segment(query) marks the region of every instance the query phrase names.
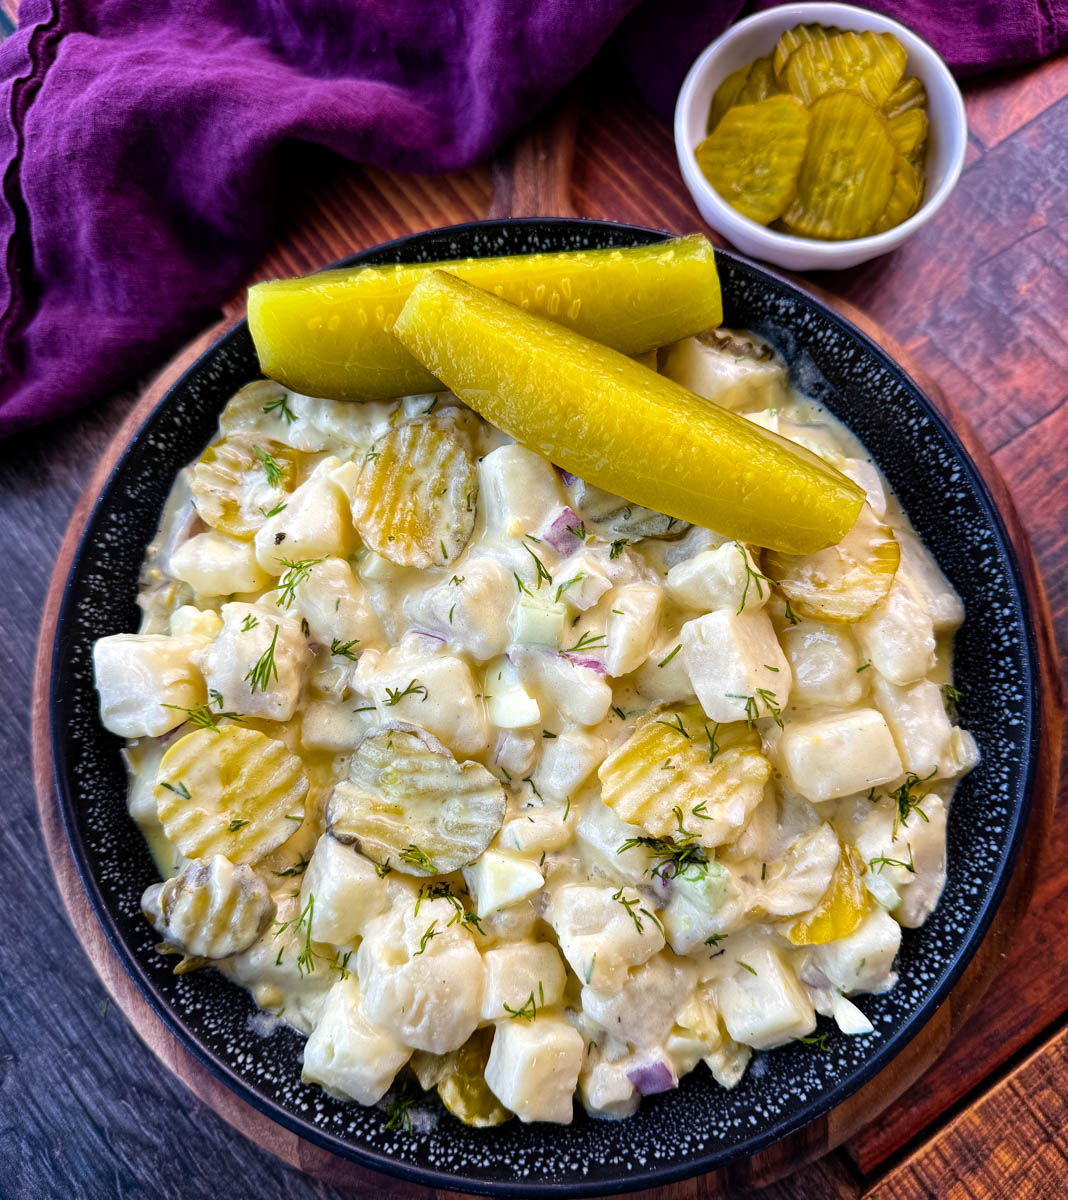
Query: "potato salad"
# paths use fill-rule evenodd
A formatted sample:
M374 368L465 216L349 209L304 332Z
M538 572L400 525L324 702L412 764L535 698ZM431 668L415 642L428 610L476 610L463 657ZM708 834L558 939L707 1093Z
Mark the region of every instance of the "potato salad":
M950 647L963 607L855 437L791 386L781 361L757 338L720 328L647 354L646 366L832 466L864 493L859 518L839 543L806 555L771 551L630 502L572 474L502 432L447 390L366 402L309 398L269 379L247 385L224 406L212 444L178 475L142 571L140 631L101 638L93 652L103 725L126 740L130 812L149 842L163 879L145 892L141 907L179 972L213 966L250 991L256 1003L306 1035L302 1076L337 1096L374 1106L397 1084L437 1091L447 1109L469 1125L572 1121L575 1099L594 1117L623 1118L697 1068L728 1089L740 1080L752 1053L816 1035L819 1016L853 1036L873 1029L855 997L892 988L902 928L924 923L945 881L945 820L956 781L978 761L974 738L954 724Z

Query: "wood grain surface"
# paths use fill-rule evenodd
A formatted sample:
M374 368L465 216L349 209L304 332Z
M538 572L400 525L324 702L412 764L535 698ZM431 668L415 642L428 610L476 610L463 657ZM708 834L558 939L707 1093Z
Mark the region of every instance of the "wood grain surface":
M16 557L0 619L7 668L0 679L0 780L11 799L0 833L0 919L6 932L0 950L0 1091L6 1103L0 1129L0 1196L98 1195L207 1196L226 1186L240 1195L339 1195L333 1186L291 1169L241 1138L159 1067L105 999L59 910L35 828L26 755L25 712L33 639L60 533L92 466L135 399L131 392L51 429L20 435L0 448L0 520ZM1063 149L1068 122L1068 72L1064 60L968 90L974 133L963 182L938 220L897 254L856 271L820 280L836 295L857 302L931 371L1002 469L1038 551L1062 644L1068 624L1068 550L1065 546L1068 361L1062 328L1068 178ZM1054 823L1032 876L1037 882L1035 906L1007 945L988 948L1006 967L941 1061L840 1153L765 1191L768 1198L890 1195L1054 1196L1065 1179L1063 1097L1068 1090L1062 1026L1068 992L1068 835L1063 818ZM259 276L291 273L410 230L482 216L490 205L490 172L484 167L440 179L419 179L326 164L317 158L300 179L313 185L279 211L279 239L265 258ZM702 228L675 170L669 132L628 93L597 85L579 117L571 203L578 213L687 229ZM666 1200L713 1195L712 1181L700 1180L662 1192ZM946 1039L967 1015L959 1010L939 1015L939 1036ZM356 1186L355 1195L381 1195L377 1178Z

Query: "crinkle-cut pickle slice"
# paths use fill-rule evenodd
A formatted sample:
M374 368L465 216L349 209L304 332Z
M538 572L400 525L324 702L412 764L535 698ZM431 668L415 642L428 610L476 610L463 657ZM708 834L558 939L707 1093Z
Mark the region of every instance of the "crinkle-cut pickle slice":
M494 1035L495 1029L491 1026L477 1030L459 1050L450 1055L451 1067L435 1086L445 1107L464 1124L479 1128L493 1127L504 1123L514 1115L501 1104L486 1083L484 1074Z
M276 442L245 435L232 435L208 446L192 469L190 485L194 506L202 521L221 532L242 540L250 540L265 520L264 511L270 511L295 485L295 451Z
M754 60L750 65L746 78L735 100L735 105L746 105L759 102L782 91L774 75L772 68L771 56L765 56Z
M302 394L340 399L383 399L427 391L437 386L430 374L391 336L391 325L417 281L439 266L524 308L577 330L626 354L639 354L722 323L722 305L713 247L705 236L694 235L645 246L457 260L447 263L357 267L253 285L248 294L249 326L264 373Z
M811 238L848 239L867 235L885 209L892 193L898 156L885 121L867 101L854 92L841 91L822 97L811 106L812 120L807 148L798 178L796 195L782 218L791 231Z
M772 68L777 81L782 85L784 72L788 59L799 47L807 43L837 35L842 32L837 26L826 26L814 24L800 24L786 31L780 36L772 54Z
M731 823L727 809L742 792L762 791L772 769L761 753L759 736L741 723L713 727L698 705L657 709L640 721L630 736L598 768L602 801L625 822L638 825L654 837L669 838L683 833L693 835L699 844L713 849L735 830L740 821Z
M470 864L486 850L505 819L506 798L501 784L483 765L470 761L459 763L446 747L420 727L397 722L368 733L351 758L348 778L337 783L326 806L326 829L341 842L356 845L362 853L379 864L410 875L425 876L450 873Z
M726 112L738 103L738 96L745 84L753 64L748 62L728 75L717 87L711 102L706 127L706 133L712 133Z
M768 552L763 555L763 569L779 586L797 613L816 620L843 623L857 622L873 609L889 592L900 561L900 549L892 530L877 518L866 503L855 525L838 544L809 555L797 556Z
M203 728L186 735L167 750L160 763L154 791L158 816L168 839L188 858L208 859L219 853L235 864L256 864L295 833L304 820L304 804L309 785L301 760L281 742L255 730L231 725L216 731Z
M891 33L845 31L836 35L806 42L791 54L781 75L787 90L809 105L824 95L845 89L855 90L878 106L884 104L902 78L907 60L906 50Z
M816 907L790 927L787 937L795 945L819 945L846 937L854 931L867 913L869 905L867 893L863 883L865 868L862 860L856 849L840 841L840 856L826 893Z
M904 112L916 108L926 110L927 104L927 94L923 84L916 76L907 76L896 86L887 99L883 107L884 113L890 120Z
M894 187L886 207L872 229L872 233L879 233L897 226L914 214L921 205L923 196L923 182L919 173L906 158L899 158L894 183Z
M715 131L696 147L695 155L702 173L729 204L743 215L764 226L783 215L796 192L798 174L805 154L811 117L804 106L793 96L777 95L756 103L734 107L722 118Z
M399 565L420 568L446 565L458 557L469 540L474 525L478 487L477 469L469 437L459 413L449 412L418 418L394 427L374 444L360 471L352 501L353 522L365 543L379 555Z
M579 478L636 503L759 546L771 546L789 553L807 553L838 542L853 525L863 501L863 491L822 460L742 417L718 407L626 357L441 272L433 272L414 289L394 328L399 339L450 389L491 423Z
M919 153L925 150L928 133L928 121L925 111L919 108L911 108L887 120L891 137L900 153L911 160Z

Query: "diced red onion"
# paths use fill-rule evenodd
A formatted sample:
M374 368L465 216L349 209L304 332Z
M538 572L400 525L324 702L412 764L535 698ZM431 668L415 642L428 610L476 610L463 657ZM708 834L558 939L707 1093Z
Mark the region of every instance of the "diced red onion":
M561 556L568 556L581 546L583 539L570 531L580 528L581 520L569 506L561 509L549 524L544 527L539 536Z
M605 665L599 659L571 653L573 654L562 654L560 655L574 666L582 667L594 671L599 677L604 678L608 675Z
M557 468L565 487L570 487L576 482L578 477L562 468Z
M626 1076L641 1096L646 1096L661 1093L675 1088L678 1084L678 1079L671 1065L662 1059L653 1062L639 1065L629 1069Z
M439 634L423 629L413 629L408 636L419 637L431 640L438 645L442 645L447 642L447 638Z
M821 989L831 989L831 982L821 970L811 962L807 962L802 966L798 976L801 982L810 987Z

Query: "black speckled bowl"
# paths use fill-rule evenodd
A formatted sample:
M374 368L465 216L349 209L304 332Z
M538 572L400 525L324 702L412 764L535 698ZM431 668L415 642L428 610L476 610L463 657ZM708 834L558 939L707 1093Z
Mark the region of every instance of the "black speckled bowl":
M249 995L211 970L174 977L139 912L139 896L157 876L147 849L126 810L120 742L99 725L89 652L96 637L137 628L137 572L175 474L211 437L224 400L259 373L245 322L228 332L178 381L134 437L100 495L75 558L63 600L50 685L55 774L62 813L86 890L112 945L153 1007L186 1047L245 1099L303 1137L364 1164L431 1186L500 1194L595 1195L662 1184L714 1168L767 1146L834 1107L877 1073L912 1038L944 999L980 941L1011 871L1030 803L1037 736L1036 649L1017 562L987 490L956 437L905 373L865 336L815 299L747 261L719 252L726 323L758 332L778 347L798 382L854 429L885 472L913 523L963 598L969 616L958 636L956 666L962 722L978 738L984 761L959 787L949 819L949 876L941 903L922 930L906 931L899 959L900 982L889 994L858 998L876 1032L851 1039L832 1031L827 1053L798 1044L757 1056L738 1088L724 1092L700 1066L673 1092L646 1099L635 1117L622 1122L592 1121L578 1107L571 1127L510 1124L491 1130L468 1129L443 1111L425 1132L388 1132L382 1110L338 1101L299 1080L303 1039L286 1026L265 1034ZM353 257L352 262L378 263L647 243L665 236L657 231L592 221L531 219L471 224L411 236Z

